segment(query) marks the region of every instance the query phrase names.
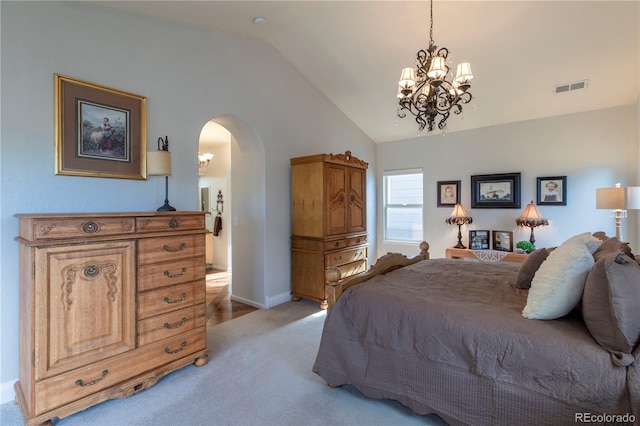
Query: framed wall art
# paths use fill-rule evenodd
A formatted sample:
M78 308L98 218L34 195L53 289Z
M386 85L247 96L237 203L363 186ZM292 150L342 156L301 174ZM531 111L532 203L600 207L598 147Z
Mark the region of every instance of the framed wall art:
M493 250L513 252L513 233L509 231L492 231L492 246Z
M471 208L520 208L520 173L507 173L505 174L499 174L477 175L471 176Z
M567 194L566 190L567 186L567 176L557 176L553 177L537 177L537 205L561 205L566 206L567 198Z
M55 74L55 174L63 175L146 180L146 98L140 96Z
M451 207L455 206L455 204L460 202L460 193L461 181L460 180L456 181L437 181L437 207Z
M469 249L474 250L485 250L490 249L490 230L469 230Z

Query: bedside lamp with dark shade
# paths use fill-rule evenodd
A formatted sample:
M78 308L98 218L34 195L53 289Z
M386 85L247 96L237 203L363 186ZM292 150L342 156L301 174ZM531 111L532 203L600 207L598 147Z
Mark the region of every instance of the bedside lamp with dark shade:
M524 227L530 227L531 229L530 240L531 244L535 244L534 229L535 227L548 225L548 220L543 217L537 209L532 200L526 207L522 214L516 219L516 225Z
M176 209L169 204L168 197L168 178L171 174L171 155L168 149L168 137L163 138L161 136L158 140L158 151L151 151L147 152L147 176L165 176L165 200L164 205L158 208L157 211L176 211Z
M470 224L472 223L472 217L468 216L460 203L457 203L454 208L450 216L444 221L448 224L453 225L458 225L458 244L453 248L460 248L464 249L466 248L462 243L461 225Z

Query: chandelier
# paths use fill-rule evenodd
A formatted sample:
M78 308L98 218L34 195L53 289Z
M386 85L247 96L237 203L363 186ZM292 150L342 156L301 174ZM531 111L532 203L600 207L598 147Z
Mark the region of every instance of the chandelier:
M457 65L456 77L452 80L449 67L446 62L449 51L444 47L438 49L433 40L433 0L430 1L430 37L428 49L418 51L416 58L416 69L409 67L402 69L397 96L399 103L397 114L400 118L406 117L405 110L414 115L420 131L427 127L429 132L433 130L434 124L438 119L437 127L444 132L446 128L446 122L451 112L459 115L462 111L462 105L471 102L472 96L468 90L471 86L470 81L473 77L471 70L470 63L464 62Z
M198 154L198 167L201 168L207 167L214 156L214 155L210 153L206 153L202 154Z

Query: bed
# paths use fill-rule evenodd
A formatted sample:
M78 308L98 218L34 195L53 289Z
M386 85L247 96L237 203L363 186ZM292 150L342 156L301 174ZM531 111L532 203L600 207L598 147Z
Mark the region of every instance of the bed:
M553 251L545 249L545 259L533 262L535 251L524 263L468 261L457 259L429 259L428 244L421 243L421 254L411 259L396 253L383 256L365 273L341 281L338 270L328 270L326 275L330 306L313 370L334 388L348 383L370 398L397 400L418 414L435 413L450 425L552 425L584 423L637 423L640 415L640 366L634 361L639 352L640 318L635 312L640 301L640 266L617 240L585 233L568 240ZM571 299L557 318L536 319L539 310L531 313L535 295L549 292L541 282L558 261L571 271L559 275L578 275L578 289L573 288L560 296ZM580 267L563 257L565 244L582 259ZM524 274L532 275L527 289L514 285Z

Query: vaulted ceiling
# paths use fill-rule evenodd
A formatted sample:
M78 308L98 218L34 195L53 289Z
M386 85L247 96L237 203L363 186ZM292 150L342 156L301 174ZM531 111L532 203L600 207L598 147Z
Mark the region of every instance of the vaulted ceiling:
M470 62L475 76L471 90L475 100L464 108L462 116L452 116L447 123L449 132L637 103L640 92L640 1L469 1L435 0L433 6L435 44L450 49L450 66L465 61ZM269 43L376 143L418 137L417 126L412 116L398 120L396 92L401 68L414 64L416 51L428 46L429 26L429 3L425 1L120 1L100 3L108 7L209 28L244 37L254 37ZM555 95L554 86L573 82L588 79L588 88ZM253 20L257 15L266 18L265 25L254 25Z

